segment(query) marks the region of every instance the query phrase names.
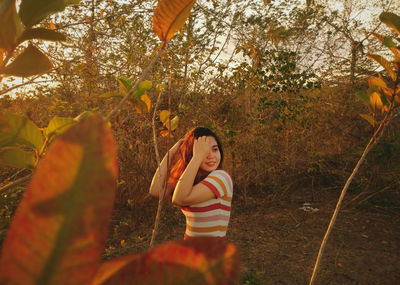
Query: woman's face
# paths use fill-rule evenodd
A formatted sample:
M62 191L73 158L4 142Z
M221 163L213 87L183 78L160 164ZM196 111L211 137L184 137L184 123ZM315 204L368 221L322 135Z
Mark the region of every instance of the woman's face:
M201 163L199 170L200 173L201 171L201 174L205 175L217 169L220 163L221 159L221 155L217 142L214 137L210 136L209 137L209 150L208 154Z

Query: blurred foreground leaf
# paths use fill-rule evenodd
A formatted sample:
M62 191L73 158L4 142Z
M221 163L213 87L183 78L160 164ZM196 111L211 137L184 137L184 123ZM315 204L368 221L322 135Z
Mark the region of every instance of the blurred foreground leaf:
M29 45L14 61L2 69L1 68L0 73L16 76L22 77L26 77L40 74L44 73L48 71L52 68L52 64L46 55L42 53L39 49L32 45Z
M35 149L40 150L43 144L43 137L38 127L30 120L26 117L21 115L8 113L10 114L0 114L0 147L6 146L10 146L16 144L22 144Z
M390 12L384 12L380 14L379 19L389 27L391 28L399 34L400 34L400 16Z
M4 243L0 260L0 284L88 284L93 277L99 265L100 259L103 252L114 200L117 177L117 164L116 147L111 131L101 117L94 115L86 118L70 128L56 139L49 149L46 155L39 163L36 171L16 212Z
M3 48L7 50L11 50L14 46L17 40L21 34L23 30L23 26L21 21L18 16L16 11L15 0L1 0L0 3L0 48Z
M63 34L49 29L43 28L34 28L32 29L25 30L19 40L20 43L27 40L36 39L46 40L53 41L65 41L67 37Z
M26 168L33 169L35 164L35 157L33 153L28 151L25 151L19 148L15 147L6 147L0 149L0 164L9 165L7 166L22 168Z
M143 254L137 254L129 255L114 259L102 264L92 284L172 284L189 284L193 285L198 284L233 284L238 280L239 270L239 255L238 251L234 245L218 239L209 237L207 238L195 238L183 241L171 242L158 246Z
M67 5L72 4L78 4L81 0L22 0L20 7L19 14L20 17L25 26L29 27L38 23L45 18L51 14L58 12L63 11Z

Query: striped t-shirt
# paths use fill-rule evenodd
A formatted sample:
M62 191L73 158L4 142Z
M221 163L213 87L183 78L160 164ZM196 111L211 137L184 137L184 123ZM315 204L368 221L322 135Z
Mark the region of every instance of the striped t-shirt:
M232 179L226 171L222 170L214 170L205 179L199 182L206 186L214 193L216 198L200 203L180 208L186 217L186 226L185 239L192 237L209 236L214 237L225 238L230 217L231 207L231 203L233 192L233 186Z

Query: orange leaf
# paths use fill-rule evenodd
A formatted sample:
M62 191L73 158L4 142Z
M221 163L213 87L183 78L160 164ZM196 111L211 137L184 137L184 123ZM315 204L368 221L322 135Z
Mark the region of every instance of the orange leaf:
M111 130L107 127L107 123L99 116L92 115L83 119L58 137L51 145L45 157L39 162L38 167L15 214L2 248L2 255L0 259L0 284L88 284L93 277L98 267L103 251L109 227L109 222L113 207L117 177L117 158L116 147Z
M153 18L153 29L161 41L165 43L174 36L175 33L180 30L189 16L190 12L196 1L197 0L160 0L157 5L154 11Z
M163 136L164 137L169 135L169 131L167 130L164 130L160 131L161 136Z
M383 78L377 77L372 77L368 79L368 83L370 87L378 87L383 88L381 89L387 88L387 84L381 79Z
M151 105L151 101L147 94L143 94L140 98L136 99L128 100L128 103L132 105L140 115L143 115L149 112L150 112Z
M235 284L238 278L239 272L239 254L236 248L233 244L214 238L209 237L207 238L195 238L183 241L171 242L161 245L141 255L135 254L125 256L111 260L101 265L94 279L92 285L99 284L192 284Z
M51 19L50 24L50 29L53 30L56 28L55 25Z
M147 94L143 94L140 98L141 101L145 103L146 109L146 113L149 112L150 112L151 104L151 100L148 96Z
M379 109L380 111L383 107L383 103L379 93L375 92L374 91L371 95L370 93L370 103L374 110Z
M367 54L367 57L373 60L374 60L380 64L387 72L394 82L395 80L396 82L396 76L392 69L389 61L388 61L383 57L379 55L373 54Z

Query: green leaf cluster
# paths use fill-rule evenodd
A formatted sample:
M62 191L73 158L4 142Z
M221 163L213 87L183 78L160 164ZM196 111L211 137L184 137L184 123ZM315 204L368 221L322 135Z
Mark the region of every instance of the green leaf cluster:
M90 112L85 112L75 118L55 117L51 119L47 127L43 129L39 128L34 122L27 117L22 115L9 113L0 115L0 164L18 168L34 169L38 162L40 157L44 154L49 144L58 136L64 132L70 127L85 117L91 114Z
M178 116L174 116L174 118L170 119L170 112L167 110L161 110L159 116L161 121L163 125L160 132L162 136L166 136L173 132L173 131L177 129L179 121L179 117Z
M54 30L41 27L32 27L38 24L48 16L57 12L63 11L67 5L79 3L79 0L21 0L18 13L16 7L16 0L5 0L0 3L0 74L12 76L26 77L44 73L48 71L52 68L52 64L48 57L40 50L31 43L21 52L16 53L16 48L22 43L34 39L54 41L66 41L65 35ZM12 58L14 59L11 63L7 62Z
M152 82L148 80L145 80L139 83L138 87L132 92L132 90L134 83L134 77L128 77L122 76L118 79L120 87L119 92L115 91L104 93L99 96L101 98L118 98L123 99L128 93L133 93L129 97L127 100L128 104L132 105L140 115L142 115L150 112L151 106L151 100L147 93L152 87Z

